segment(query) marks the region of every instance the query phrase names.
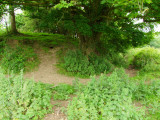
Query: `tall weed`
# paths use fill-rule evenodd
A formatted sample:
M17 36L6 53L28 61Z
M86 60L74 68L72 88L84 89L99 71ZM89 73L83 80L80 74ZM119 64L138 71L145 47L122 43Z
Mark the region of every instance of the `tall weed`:
M3 75L1 70L0 73L0 119L7 120L31 120L37 120L42 119L45 115L46 114L52 111L52 106L50 102L52 94L52 85L49 85L41 83L37 83L33 81L29 80L24 80L23 78L23 74L16 76L12 76L7 78L4 74Z
M70 120L74 120L78 119L83 120L118 120L132 120L130 119L142 120L144 117L144 113L143 109L139 110L138 110L133 106L132 99L132 91L135 89L129 85L129 79L127 75L125 74L124 70L120 69L113 72L113 74L109 77L103 75L98 79L92 78L91 82L83 89L83 91L78 93L77 98L74 98L68 107L68 119Z
M38 58L36 54L32 48L27 46L18 46L14 48L7 46L6 46L4 50L4 52L2 52L1 56L2 58L0 64L1 62L1 67L3 68L5 72L6 72L10 71L9 72L13 71L14 73L18 73L23 69L24 71L28 71L35 67L36 65L37 67L38 62Z
M75 50L77 51L68 51L65 56L64 59L63 68L68 72L72 72L74 74L81 76L87 76L103 73L106 71L107 72L111 70L113 66L112 65L108 60L100 56L94 55L96 54L90 54L88 57L83 54L80 50Z

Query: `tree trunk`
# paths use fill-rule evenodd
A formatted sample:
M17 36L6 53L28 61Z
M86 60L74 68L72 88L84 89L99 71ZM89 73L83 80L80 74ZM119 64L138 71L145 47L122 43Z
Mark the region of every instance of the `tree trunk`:
M11 31L10 32L14 34L18 33L16 26L15 15L14 10L14 6L10 5L9 7L10 11L10 15L11 27Z
M7 35L9 32L8 28L8 24L5 18L5 26L7 31Z
M96 48L97 50L97 46L100 41L100 38L102 33L96 32L93 33L94 35L90 37L78 34L80 35L78 35L79 37L80 42L79 40L79 46L82 51L87 55L88 55L93 52L94 53L98 54Z

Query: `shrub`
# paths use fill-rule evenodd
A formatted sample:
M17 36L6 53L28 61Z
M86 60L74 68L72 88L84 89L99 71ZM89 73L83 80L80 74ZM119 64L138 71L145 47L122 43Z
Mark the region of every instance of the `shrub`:
M75 50L77 51L69 51L67 52L65 57L64 58L64 62L63 66L67 72L71 72L77 75L88 76L96 74L99 74L104 72L107 71L107 72L111 70L112 66L112 64L106 59L100 56L94 55L95 54L90 54L88 57L83 54L80 50Z
M129 50L128 50L126 54L125 53L125 57L127 61L128 65L132 65L133 63L134 56L140 51L141 51L142 48L133 48Z
M45 114L46 114L52 111L52 106L50 102L52 95L52 85L45 84L41 83L37 83L33 81L29 80L24 80L22 74L14 77L14 76L7 78L0 70L0 119L7 120L19 120L38 120L43 118Z
M160 35L156 35L158 36L154 36L156 37L150 42L150 46L156 48L160 48Z
M69 120L135 120L133 119L139 120L143 119L144 115L144 113L143 109L139 110L138 110L133 106L132 99L132 89L135 90L129 84L128 77L125 73L124 70L120 69L121 70L117 70L109 77L103 75L98 79L92 78L91 82L83 89L83 91L78 93L77 97L73 98L72 102L69 104L68 108L68 112L67 112Z
M144 71L155 71L160 70L160 51L154 48L148 47L146 47L142 49L134 56L133 60L133 64L136 68L141 69Z
M21 72L20 71L22 68L24 71L28 71L36 66L37 66L38 62L38 58L36 54L35 54L33 49L31 47L25 46L17 46L16 48L12 48L8 46L4 49L4 51L1 56L2 56L1 62L1 66L4 70L5 72L12 71L15 73Z
M109 60L110 58L111 63L118 67L122 67L126 68L130 65L129 64L125 58L124 54L120 53L113 53L109 55L108 54Z

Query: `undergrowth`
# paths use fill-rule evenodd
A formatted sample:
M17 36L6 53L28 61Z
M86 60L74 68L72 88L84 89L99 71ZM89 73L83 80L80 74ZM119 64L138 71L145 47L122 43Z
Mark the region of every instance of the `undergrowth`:
M54 87L53 91L54 89L54 93L53 98L55 100L66 100L70 98L70 95L75 93L76 91L74 87L70 85L66 84L59 84L58 86Z
M135 55L133 59L133 63L132 63L134 67L142 70L143 71L147 71L145 72L152 71L159 71L160 69L160 51L157 49L149 47L144 47L146 48L143 48Z
M117 70L109 77L103 75L98 79L92 78L91 82L80 92L77 95L68 106L68 112L67 110L68 118L70 120L120 120L139 120L143 119L145 114L143 109L139 110L135 107L134 106L132 102L132 89L131 89L129 84L128 77L125 75L124 70Z
M9 34L8 34L2 37L8 40L18 40L20 43L32 46L35 44L33 43L37 43L43 47L52 48L63 44L68 43L77 45L78 42L76 41L79 41L70 37L67 37L63 35L57 34L41 33L21 33L17 35Z
M77 119L83 120L81 119L90 120L123 120L157 120L160 118L159 114L160 110L160 81L154 81L149 84L146 84L145 81L138 82L132 81L130 81L130 78L126 75L124 70L122 69L117 69L108 77L105 75L99 76L101 77L97 79L93 77L90 83L86 86L80 87L80 91L77 93L77 97L73 98L72 102L70 102L70 103L67 110L68 119L71 120L79 120ZM143 105L139 108L134 105L135 101L138 101ZM78 88L76 85L74 87Z
M91 75L95 75L95 74L97 75L101 73L108 72L112 70L113 66L106 58L99 56L98 56L94 54L90 54L88 57L83 54L80 50L75 50L73 51L69 50L61 60L59 65L67 71L65 72L71 73L73 75L81 77L87 77Z
M24 46L17 46L14 48L9 46L5 46L4 50L1 54L1 59L0 64L1 62L1 67L2 67L5 73L11 72L18 73L23 69L25 71L29 71L36 67L37 66L39 62L37 54L34 52L33 48L29 47L30 46L26 46L22 45Z
M117 53L111 52L110 54L106 55L108 60L114 65L117 67L129 68L127 67L129 67L129 63L125 58L125 54L123 53Z
M23 74L16 76L12 76L7 78L1 71L0 74L0 119L7 120L38 120L44 118L45 114L52 112L52 106L50 102L52 95L52 85L40 83L41 82L36 83L36 82L29 80L24 80L23 78Z

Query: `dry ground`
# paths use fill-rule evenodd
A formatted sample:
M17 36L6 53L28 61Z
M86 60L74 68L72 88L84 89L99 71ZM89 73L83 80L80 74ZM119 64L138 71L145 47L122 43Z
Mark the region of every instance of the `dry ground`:
M36 49L38 50L37 52L39 56L40 60L40 64L37 70L24 74L25 78L33 78L36 82L40 81L44 83L47 83L57 85L60 83L63 83L72 84L72 81L76 79L74 77L70 77L57 73L58 69L56 66L56 64L58 61L56 57L56 53L59 48L53 48L55 49L50 49L48 53L47 53L42 50ZM68 104L71 99L67 101L53 101L52 99L52 104L55 105L53 109L54 109L54 113L46 115L45 120L67 120L66 115L61 111L63 111L62 108L66 108ZM127 72L125 73L129 74L130 77L132 77L136 75L136 71L132 69L129 69L125 71ZM89 80L90 79L79 79L81 83L82 83L86 84Z

